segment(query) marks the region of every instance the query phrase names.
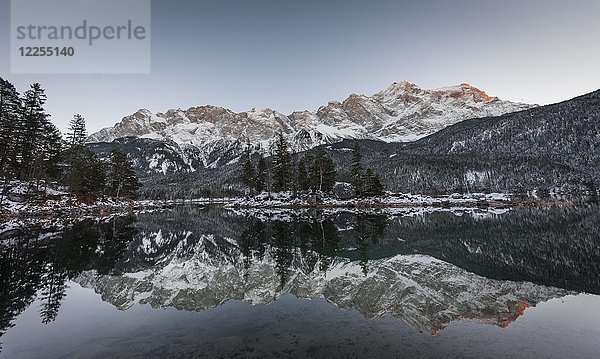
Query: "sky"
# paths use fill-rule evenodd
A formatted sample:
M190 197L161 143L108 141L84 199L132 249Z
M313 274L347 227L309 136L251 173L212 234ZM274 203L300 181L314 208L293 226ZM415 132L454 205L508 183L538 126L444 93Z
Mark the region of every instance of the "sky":
M48 96L46 108L59 128L64 131L73 115L78 112L84 116L90 133L112 125L141 108L156 112L208 104L226 107L238 112L267 107L287 114L297 110L314 110L332 100L344 100L350 93L373 94L386 88L395 81L408 80L424 88L437 88L466 82L503 99L540 104L562 101L600 88L600 0L504 0L500 1L480 0L359 1L353 0L288 1L278 0L223 0L207 1L153 0L151 26L151 72L147 74L99 75L18 75L10 73L9 49L10 41L10 0L0 0L0 76L13 82L22 93L32 82L41 82Z

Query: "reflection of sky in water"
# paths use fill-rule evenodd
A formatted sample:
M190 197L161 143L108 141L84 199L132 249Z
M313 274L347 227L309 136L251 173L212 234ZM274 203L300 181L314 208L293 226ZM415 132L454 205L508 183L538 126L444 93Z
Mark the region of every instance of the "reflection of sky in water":
M76 352L78 357L145 357L149 354L162 355L199 351L206 357L237 355L252 357L291 355L297 357L307 356L346 357L353 354L362 357L387 357L396 354L411 356L464 355L474 357L517 357L590 358L597 355L600 328L596 325L600 320L600 297L591 295L569 296L540 304L534 308L528 308L523 315L507 328L464 321L454 322L436 336L419 333L405 324L390 317L368 320L355 310L341 310L323 300L301 300L287 294L272 304L252 306L244 302L230 301L219 307L201 312L178 311L172 308L159 310L137 305L123 312L102 301L100 296L71 282L67 298L56 321L47 325L41 324L39 318L39 302L35 303L20 316L15 326L2 340L6 345L3 355L10 358L40 357L51 358Z

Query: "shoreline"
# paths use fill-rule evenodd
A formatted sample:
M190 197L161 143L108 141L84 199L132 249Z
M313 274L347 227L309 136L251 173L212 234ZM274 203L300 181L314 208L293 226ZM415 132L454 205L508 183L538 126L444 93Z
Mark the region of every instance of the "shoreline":
M172 209L178 206L196 206L209 207L214 206L233 211L244 211L248 215L258 218L265 213L319 210L329 213L340 211L388 213L390 214L441 211L469 211L474 210L491 211L508 211L514 208L541 208L572 207L594 203L599 203L579 197L570 200L562 199L541 200L531 199L526 200L504 199L489 200L475 199L455 199L414 196L429 201L406 201L400 202L384 201L380 198L363 199L358 201L342 201L332 200L325 203L316 203L310 204L299 201L294 202L270 201L264 203L237 198L181 200L140 200L136 201L126 200L106 200L91 205L80 203L75 204L63 202L43 206L38 203L24 205L19 209L27 209L8 212L3 209L0 213L0 242L11 232L32 229L54 229L59 230L79 221L87 220L104 221L119 217Z
M327 199L320 203L308 203L299 199L289 200L270 200L258 201L254 198L235 198L176 200L101 201L94 204L75 203L71 204L49 201L42 203L29 203L23 204L18 208L6 209L5 206L0 207L0 217L3 221L52 218L71 218L95 216L104 216L119 213L133 213L142 211L168 209L184 205L213 206L219 206L230 209L296 209L300 210L309 209L338 209L379 210L389 208L450 208L461 207L466 208L499 209L533 207L544 208L560 206L572 206L583 203L590 203L585 198L577 197L577 201L573 199L511 199L507 198L495 199L460 198L438 197L425 197L417 195L410 195L415 198L403 197L401 201L388 200L391 198L371 198L355 200L343 200Z
M94 204L89 204L79 203L67 205L62 203L60 206L55 204L45 205L26 204L18 210L7 210L3 208L0 213L0 217L4 220L8 221L13 220L41 219L63 218L67 219L84 218L92 216L96 216L100 217L113 215L117 213L131 213L151 210L155 210L172 208L174 204L146 201L114 201L110 202L102 202Z

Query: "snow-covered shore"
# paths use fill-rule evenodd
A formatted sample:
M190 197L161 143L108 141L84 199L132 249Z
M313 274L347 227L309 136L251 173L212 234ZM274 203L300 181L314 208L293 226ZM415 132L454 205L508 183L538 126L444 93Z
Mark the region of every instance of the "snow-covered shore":
M4 192L0 205L0 233L9 228L42 223L50 224L54 221L64 222L75 221L85 218L101 218L117 214L138 213L142 211L171 208L177 205L219 205L227 208L266 209L341 208L364 210L399 210L415 208L425 209L430 208L486 208L503 209L526 205L545 205L537 199L524 200L512 195L503 193L486 193L455 194L435 196L415 194L393 193L389 192L381 196L364 198L352 198L342 199L332 194L316 193L295 195L291 192L270 193L264 192L252 197L234 198L204 198L169 200L131 200L102 197L90 204L79 201L69 194L65 188L57 186L49 186L37 187L33 194L31 183L15 182L9 183L9 190ZM555 205L557 201L549 201L550 205Z
M225 203L225 207L268 208L302 208L306 207L327 208L333 207L362 208L433 207L477 207L481 206L498 207L509 207L516 204L511 195L500 193L489 193L456 194L437 196L431 196L415 194L389 193L382 196L363 198L340 199L325 195L312 194L295 196L290 192L281 193L262 193L256 196L236 199Z
M0 204L0 240L11 232L34 228L41 228L60 231L72 224L84 220L107 221L113 218L165 209L173 206L172 202L119 200L108 198L102 199L92 204L82 203L65 197L51 200L25 203L17 203L11 202Z
M30 183L13 181L8 184L8 190L4 192L0 206L0 237L3 233L29 227L60 228L69 223L86 219L103 219L125 215L129 213L161 209L172 205L168 203L155 201L136 201L124 199L118 199L107 197L103 197L92 203L86 203L79 201L68 193L64 188L57 186L38 186L34 191Z

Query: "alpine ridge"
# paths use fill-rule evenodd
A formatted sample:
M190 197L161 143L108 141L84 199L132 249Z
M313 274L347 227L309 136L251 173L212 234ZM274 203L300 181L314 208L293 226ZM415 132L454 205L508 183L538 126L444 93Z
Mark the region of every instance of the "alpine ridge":
M229 152L242 153L251 143L254 150L269 153L274 138L280 133L285 135L293 150L302 151L324 144L339 142L345 139L368 139L389 142L405 142L417 140L458 122L471 118L490 117L532 108L531 105L500 100L466 83L456 86L433 89L423 89L407 81L393 83L385 90L370 96L351 94L344 102L331 101L314 112L300 111L287 115L268 108L237 113L225 108L207 105L186 109L174 109L155 114L145 109L125 117L113 127L104 129L87 137L88 143L111 142L119 138L130 137L170 142L180 152L193 152L198 154L198 162L205 167L217 166L214 161L215 153ZM168 172L158 167L157 172ZM196 169L191 166L187 169L192 172Z

